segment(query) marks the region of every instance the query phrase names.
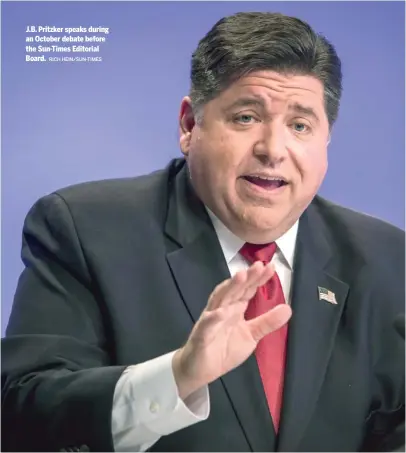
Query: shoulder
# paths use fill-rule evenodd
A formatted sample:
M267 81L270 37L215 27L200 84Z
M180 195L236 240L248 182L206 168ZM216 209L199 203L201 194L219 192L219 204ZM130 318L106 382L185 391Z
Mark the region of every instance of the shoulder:
M122 178L87 182L62 188L39 199L31 208L26 218L25 227L44 227L59 231L65 229L69 226L89 239L110 236L118 233L122 235L133 235L135 231L147 232L152 226L160 228L164 221L172 181L183 166L181 158L170 162L166 168L144 175L131 178Z
M401 229L393 225L386 221L365 213L348 208L332 202L319 196L315 197L315 204L320 212L322 212L326 215L336 219L355 228L357 230L373 234L379 233L399 235L404 235L404 230Z
M321 197L316 197L312 205L316 212L322 219L325 228L332 241L336 242L341 246L349 245L354 247L367 258L377 258L383 260L391 256L403 261L405 253L405 231L379 218L341 206Z
M120 205L145 203L148 199L155 196L166 187L168 181L169 169L165 168L147 174L134 177L101 180L87 182L66 187L56 190L54 193L60 197L70 206L77 207L84 206L88 208L91 206L98 206L106 208Z
M63 205L73 217L99 218L108 216L119 217L131 214L146 214L155 210L162 210L167 200L171 181L179 170L182 163L180 159L173 159L167 167L144 175L128 178L119 178L85 182L61 188L37 201L36 205L45 205L49 207Z

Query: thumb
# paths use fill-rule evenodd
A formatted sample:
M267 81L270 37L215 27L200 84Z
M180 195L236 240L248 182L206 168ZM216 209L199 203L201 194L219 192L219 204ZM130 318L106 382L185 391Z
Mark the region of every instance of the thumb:
M283 326L288 322L292 315L292 310L290 306L286 304L280 304L271 310L247 322L250 329L252 336L256 342L259 342L263 337L272 332L277 330Z

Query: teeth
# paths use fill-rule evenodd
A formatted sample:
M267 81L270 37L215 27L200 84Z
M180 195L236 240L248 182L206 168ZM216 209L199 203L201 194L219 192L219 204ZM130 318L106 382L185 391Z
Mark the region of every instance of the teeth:
M259 176L254 175L251 177L254 177L260 179L274 181L284 181L283 179L275 177L271 177Z

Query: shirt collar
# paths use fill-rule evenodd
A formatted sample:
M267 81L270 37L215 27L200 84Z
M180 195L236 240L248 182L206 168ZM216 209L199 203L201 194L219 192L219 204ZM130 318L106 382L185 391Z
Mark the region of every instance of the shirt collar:
M211 219L225 257L227 263L228 265L241 249L245 242L238 237L233 233L206 207L206 209ZM288 231L275 241L278 248L284 258L291 269L293 268L294 255L295 251L298 228L298 220Z

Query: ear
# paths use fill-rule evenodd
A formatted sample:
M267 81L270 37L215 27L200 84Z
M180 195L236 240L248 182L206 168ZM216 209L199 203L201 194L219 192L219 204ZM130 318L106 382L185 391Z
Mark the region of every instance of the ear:
M188 156L190 148L191 137L192 131L195 125L195 118L193 112L191 99L187 96L182 99L180 108L179 119L180 146L182 154L186 157Z

